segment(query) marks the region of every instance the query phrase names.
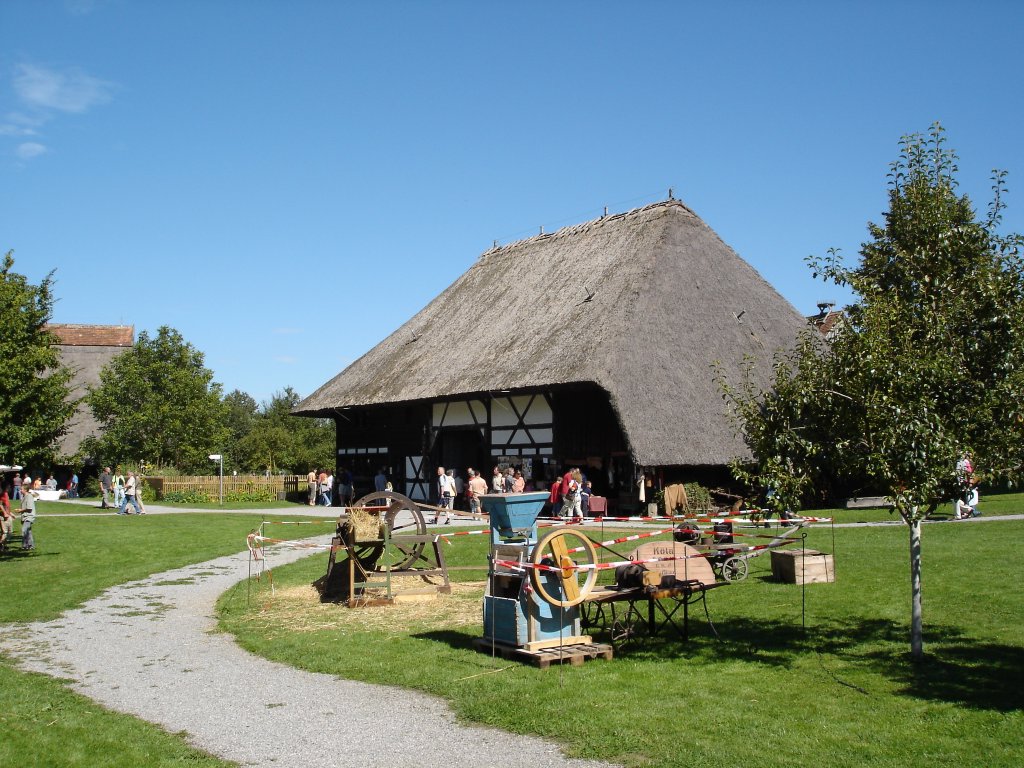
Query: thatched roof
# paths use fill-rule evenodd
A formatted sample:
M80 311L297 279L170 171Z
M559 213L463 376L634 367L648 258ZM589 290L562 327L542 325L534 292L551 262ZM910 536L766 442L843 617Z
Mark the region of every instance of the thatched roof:
M99 386L101 369L115 357L134 344L134 326L119 326L60 324L49 324L46 329L55 334L61 342L58 346L62 364L72 370L71 397L78 400L86 395L89 387ZM60 441L59 454L70 457L79 451L82 442L87 436L100 434L100 426L85 403L80 403L68 425L68 430Z
M488 250L472 267L405 324L298 405L294 414L325 417L337 408L447 398L461 395L590 382L606 390L625 432L634 458L640 465L721 465L747 452L724 413L724 403L711 371L716 360L735 376L746 353L760 359L759 374L767 384L774 351L792 346L806 320L684 204L671 200Z

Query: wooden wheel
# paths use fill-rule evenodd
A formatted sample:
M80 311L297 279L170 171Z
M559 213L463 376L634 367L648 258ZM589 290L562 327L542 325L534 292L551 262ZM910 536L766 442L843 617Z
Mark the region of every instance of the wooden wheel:
M533 550L532 562L536 565L558 566L559 571L531 569L531 578L534 589L544 601L556 606L569 607L581 603L591 591L598 578L597 568L587 569L584 581L580 585L578 565L596 565L597 553L593 543L584 533L570 529L552 531L541 539ZM582 552L574 553L580 557L582 563L575 561L568 550L582 547ZM564 600L552 594L549 590L557 587L564 596Z
M422 512L415 502L402 494L392 491L375 491L353 502L352 507L387 507L382 517L387 526L391 541L387 561L376 560L376 570L381 570L387 565L393 570L409 568L419 559L425 546L423 541L406 542L402 541L402 533L426 535L427 527ZM357 551L364 545L357 545Z
M749 568L746 560L738 557L729 557L723 563L721 567L721 572L724 579L730 582L736 582L744 580L747 577Z

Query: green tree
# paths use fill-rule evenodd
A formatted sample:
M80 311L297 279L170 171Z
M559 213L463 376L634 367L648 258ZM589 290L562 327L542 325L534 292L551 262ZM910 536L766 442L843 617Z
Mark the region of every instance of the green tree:
M106 462L146 461L151 467L173 466L184 472L207 472L209 468L208 454L220 451L226 437L225 410L220 397L221 386L213 380L213 373L205 367L203 354L185 341L178 331L164 325L153 338L144 330L132 348L115 358L100 372L100 385L89 393L86 400L103 429L103 435L89 447Z
M315 467L333 466L334 436L333 424L329 420L292 417L289 412L303 399L290 386L273 395L269 401L264 402L253 420L250 431L242 438L234 448L243 467L252 471L259 471L269 467L275 472L279 471L304 473Z
M257 402L250 395L239 390L233 390L224 397L223 402L225 410L225 422L227 430L226 442L224 447L225 465L225 470L241 470L245 471L253 469L249 464L240 449L242 442L252 430L258 418L259 410Z
M24 276L13 271L14 264L13 251L4 255L0 279L0 358L5 362L0 381L0 461L7 463L39 464L50 463L54 458L58 440L66 431L66 426L76 407L76 402L70 398L71 371L61 365L56 338L46 330L53 308L53 275L52 271L38 286L30 284Z
M905 135L889 176L889 207L883 224L869 224L870 239L862 245L858 265L846 267L837 251L808 261L817 277L852 289L857 299L847 310L848 322L827 345L809 331L793 353L777 361L773 391L760 392L747 381L736 388L722 382L757 463L735 468L747 482L779 489L782 502L796 509L808 490L834 480L868 484L887 495L910 531L911 651L915 659L924 655L921 591L921 521L942 502L960 496L964 490L955 463L968 450L989 481L1019 481L1024 463L1024 268L1020 259L1021 236L997 234L1004 206L1005 173L993 173L993 197L986 217L979 219L968 197L957 194L957 155L946 147L943 129L936 123L926 135Z

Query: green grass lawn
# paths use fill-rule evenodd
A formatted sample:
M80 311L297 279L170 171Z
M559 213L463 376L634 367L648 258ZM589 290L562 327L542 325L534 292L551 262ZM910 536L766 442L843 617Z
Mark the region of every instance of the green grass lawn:
M260 516L204 514L134 517L39 517L34 528L38 547L34 554L15 552L0 556L0 622L20 622L50 619L118 584L174 568L245 550L245 536L262 521ZM183 739L133 717L113 713L70 691L63 683L46 676L19 672L3 657L0 653L0 766L113 766L132 768L139 766L230 765L189 747ZM310 535L321 530L316 526L274 526L275 538L292 538ZM62 507L60 501L45 506Z
M244 550L246 535L261 524L262 516L208 513L157 516L39 517L33 529L37 547L32 554L14 550L0 556L0 579L4 592L0 607L0 622L17 622L49 619L99 594L106 588L152 574ZM279 538L295 538L317 534L321 528L314 526L275 526L272 536Z
M753 559L749 580L713 591L707 600L721 640L714 639L698 610L691 615L691 641L664 636L620 650L613 661L588 661L583 667L540 669L475 652L471 642L482 634L479 615L483 571L453 571L454 578L478 582L422 611L394 608L350 610L309 600L304 586L323 573L326 558L319 555L275 571L278 598L263 596L247 605L237 588L220 600L221 626L254 653L315 671L423 690L446 698L463 719L557 739L575 756L613 760L636 766L733 765L772 766L1018 766L1024 764L1024 627L1021 622L1024 597L1015 553L1024 543L1024 522L926 525L923 536L926 663L909 661L908 535L905 526L855 529L814 528L808 535L809 547L835 552L837 583L801 587L772 582L768 555ZM486 536L457 538L445 553L452 565L483 565L486 561ZM1020 496L1005 503L1019 508Z
M261 655L350 678L403 685L445 696L464 719L556 738L577 754L648 766L723 764L778 765L996 766L1024 764L1021 671L1024 665L1023 593L1014 552L1024 540L1024 522L931 525L924 528L926 665L908 662L907 537L905 527L812 530L808 546L836 552L837 583L807 587L807 632L801 628L801 588L770 582L768 556L754 559L748 581L711 592L708 603L722 639L717 642L697 615L689 644L666 638L620 651L613 661L543 671L474 652L470 643L481 634L478 606L486 567L486 536L457 537L445 551L451 564L475 569L452 571L456 579L473 583L397 624L390 609L355 611L313 602L321 612L315 621L301 622L286 610L289 590L299 591L324 572L326 556L320 554L274 572L280 600L264 596L245 608L244 584L221 597L222 625ZM206 513L140 517L39 517L36 554L0 556L0 622L50 619L116 584L244 549L244 536L261 522L260 515ZM188 747L181 737L97 706L51 678L20 672L0 662L0 765L136 766L141 765L227 765ZM986 497L986 516L1023 511L1023 496ZM274 526L270 535L287 539L320 531L316 526Z
M804 513L809 515L833 517L836 523L892 521L901 522L900 517L886 508L869 508L867 509L833 509L809 510ZM979 508L984 516L1001 516L1011 514L1024 514L1024 494L1016 493L982 495ZM952 517L952 501L938 506L931 517L936 520L946 520Z
M304 514L306 505L277 500L257 502L239 501L227 501L221 506L216 500L205 504L195 504L177 503L160 500L145 502L149 505L178 509L215 510L252 510L267 509L294 510L296 514ZM95 511L92 507L72 502L57 501L59 502L40 502L39 505L49 505L43 508L56 512L64 512L73 513L79 507L90 512ZM95 509L99 510L101 502L99 497L89 498L83 497L80 501L88 501L95 505Z
M61 682L46 675L21 673L0 659L0 700L3 704L0 716L0 766L80 766L84 768L120 768L192 766L226 767L237 764L218 759L189 746L181 735L167 733L156 726L130 716L110 712L83 696L73 693Z

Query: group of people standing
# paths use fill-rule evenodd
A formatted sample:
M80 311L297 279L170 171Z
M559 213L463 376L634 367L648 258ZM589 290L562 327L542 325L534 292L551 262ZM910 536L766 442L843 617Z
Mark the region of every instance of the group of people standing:
M72 473L71 477L67 479L62 488L52 473L48 475L46 481L42 482L40 477L33 480L27 472L23 474L19 472L14 475L10 483L11 489L9 496L10 500L16 501L22 499L22 489L25 484L26 480L35 484L38 489L44 488L51 491L60 491L69 498L78 498L79 479L77 473Z
M521 469L510 466L504 470L498 465L492 469L490 483L471 467L467 469L468 480L464 487L460 487L460 477L442 466L437 468L438 480L437 487L438 507L449 509L456 505L459 498L464 496L470 513L476 518L482 511L479 497L489 493L496 494L522 493L531 490ZM553 517L581 518L588 514L592 485L578 467L571 467L561 476L556 478L550 488L549 500Z
M313 506L317 505L332 506L336 499L341 506L349 506L354 492L353 476L346 468L340 468L337 486L334 474L323 470L311 469L307 476L308 491L307 500L308 505Z
M582 472L579 467L570 467L560 478L556 478L551 485L549 499L552 509L551 516L571 519L586 517L589 513L589 502L593 492L591 483Z
M467 509L474 518L478 518L482 511L479 497L489 493L523 493L527 484L521 471L510 467L504 473L499 466L494 466L490 485L473 467L467 468L467 481L463 482L461 477L451 469L437 468L437 490L438 507L443 510L449 510L462 506ZM450 515L445 515L444 524L450 523ZM440 512L433 522L441 523ZM464 499L465 505L460 504Z

